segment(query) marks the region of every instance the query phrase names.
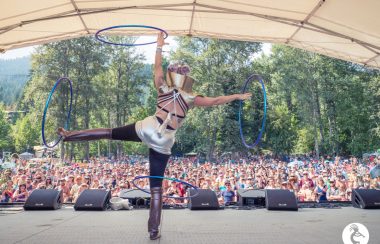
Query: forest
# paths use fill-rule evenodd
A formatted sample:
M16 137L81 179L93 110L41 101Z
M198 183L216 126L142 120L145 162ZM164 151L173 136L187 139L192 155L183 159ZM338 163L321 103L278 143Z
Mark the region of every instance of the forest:
M243 146L239 135L238 102L207 108L195 108L189 112L183 127L178 132L173 154L197 153L210 160L224 153L270 153L274 155L311 154L317 157L324 155L360 155L380 148L380 75L379 71L348 62L335 59L282 45L273 45L270 56L261 54L262 44L258 43L196 38L177 38L178 48L165 57L164 66L175 59L185 62L192 68L191 76L197 81L194 87L195 93L205 96L215 96L240 93L245 80L253 73L260 74L264 80L267 96L267 115L263 139L256 148L249 150ZM31 57L31 65L25 88L20 80L1 79L0 89L1 101L5 102L0 107L0 150L25 151L33 145L41 145L41 119L46 99L55 81L60 77L70 77L74 87L73 108L69 129L106 128L117 127L134 122L154 113L157 94L153 85L153 65L144 63L145 57L132 48L101 45L92 38L85 37L42 45ZM147 154L147 148L139 143L102 140L98 142L68 143L60 144L59 157L66 158L86 159L99 155L120 157L125 154ZM244 106L244 132L250 140L254 140L258 134L263 116L262 108L262 90L252 81L253 106ZM7 119L5 110L9 107L29 112L13 121ZM19 94L9 98L9 80L15 90L23 87ZM59 126L63 121L58 115L52 126ZM57 104L52 110L60 110Z

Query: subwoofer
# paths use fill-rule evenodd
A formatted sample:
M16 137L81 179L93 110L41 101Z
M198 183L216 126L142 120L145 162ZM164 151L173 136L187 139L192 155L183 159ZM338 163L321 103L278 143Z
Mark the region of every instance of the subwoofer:
M274 189L267 189L266 192L266 208L269 210L281 210L294 211L298 211L298 207L296 198L294 193L288 190Z
M104 210L108 207L111 196L111 192L110 190L98 189L85 189L79 196L74 206L75 211L76 210L100 210L98 211Z
M238 202L239 206L256 206L265 207L265 190L244 189L243 189L239 189L237 192L238 198Z
M34 189L26 201L24 205L24 209L27 210L55 210L61 208L63 199L63 195L62 191L55 190L51 189Z
M219 209L219 205L217 197L215 192L211 190L207 189L198 189L199 193L199 194L194 197L191 197L189 201L188 206L190 210L217 210ZM188 192L190 196L191 196L196 194L196 190L190 188Z
M357 208L368 209L380 209L380 190L372 189L353 189L352 196L352 202L353 206Z

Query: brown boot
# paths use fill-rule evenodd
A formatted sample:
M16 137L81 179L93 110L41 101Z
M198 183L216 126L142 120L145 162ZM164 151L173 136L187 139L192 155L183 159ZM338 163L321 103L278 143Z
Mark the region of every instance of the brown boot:
M160 238L159 228L161 219L162 203L162 187L153 187L150 189L151 191L150 210L148 224L148 231L150 234L150 239L153 240Z
M57 132L59 135L63 136L63 141L86 141L104 139L111 139L112 135L112 129L101 128L99 129L93 129L77 131L67 131L62 128L59 128Z

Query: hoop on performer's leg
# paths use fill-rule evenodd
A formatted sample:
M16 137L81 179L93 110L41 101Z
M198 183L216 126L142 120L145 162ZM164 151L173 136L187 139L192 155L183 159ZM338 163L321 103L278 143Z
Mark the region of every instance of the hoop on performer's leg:
M196 190L196 192L194 195L186 197L181 197L165 196L165 195L162 197L177 199L189 199L193 197L196 197L199 193L198 187L197 187L186 182L175 178L172 178L160 176L137 176L132 180L132 184L138 189L146 193L150 194L150 192L146 190L139 187L136 183L137 180L149 178L159 179L168 180L181 183L192 188Z

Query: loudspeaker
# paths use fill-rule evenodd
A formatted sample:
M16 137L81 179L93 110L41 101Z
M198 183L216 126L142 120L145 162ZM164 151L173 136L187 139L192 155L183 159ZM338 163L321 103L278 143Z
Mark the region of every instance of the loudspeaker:
M243 189L239 189L237 192L238 198L238 202L239 206L260 206L265 207L265 191L263 190Z
M197 196L193 197L190 198L188 205L189 209L194 210L215 210L219 209L219 205L217 197L214 191L207 189L198 189L199 193ZM195 195L197 190L193 189L189 189L189 192L188 192L190 196Z
M140 190L136 189L127 189L120 191L120 195L119 193L120 198L127 199L129 200L130 204L136 207L142 206L149 207L151 195Z
M266 208L269 210L282 210L293 211L297 211L298 209L297 201L294 193L288 190L272 189L267 189L266 192Z
M111 196L111 192L110 190L98 189L85 189L79 196L74 206L75 211L76 210L106 210L106 209L109 204L109 203Z
M24 207L25 210L55 210L61 208L63 199L63 192L61 191L50 189L36 189L32 191L32 192L25 202Z
M365 209L380 209L380 190L372 189L353 189L352 196L352 201L353 207Z

